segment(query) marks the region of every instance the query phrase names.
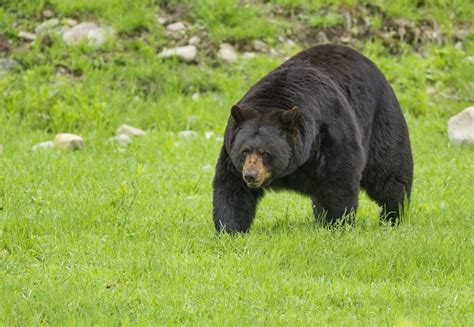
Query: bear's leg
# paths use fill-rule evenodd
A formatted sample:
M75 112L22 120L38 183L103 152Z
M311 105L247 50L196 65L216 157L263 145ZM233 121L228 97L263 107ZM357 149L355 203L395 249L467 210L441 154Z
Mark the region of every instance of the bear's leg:
M324 225L333 225L337 223L343 224L348 223L352 225L355 223L355 215L357 210L359 189L357 186L351 185L344 187L334 187L334 184L331 189L327 189L312 197L313 208L313 212L316 219L317 223Z
M363 186L366 190L367 194L382 208L380 216L382 222L385 222L393 226L398 224L403 213L405 201L409 200L411 188L411 179L406 181L407 177L404 178L395 176L385 177L387 176L377 176L371 178L370 181L363 180Z
M263 195L263 189L251 189L245 183L234 167L225 149L223 148L218 160L213 186L213 217L216 230L230 233L247 232L249 229L254 218L258 201Z

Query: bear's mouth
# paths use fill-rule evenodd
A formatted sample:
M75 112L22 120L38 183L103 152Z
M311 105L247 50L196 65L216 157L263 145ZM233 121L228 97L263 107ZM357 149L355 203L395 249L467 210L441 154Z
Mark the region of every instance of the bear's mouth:
M269 178L265 180L260 182L249 182L245 181L248 187L254 189L262 188L267 187L271 184L271 179Z

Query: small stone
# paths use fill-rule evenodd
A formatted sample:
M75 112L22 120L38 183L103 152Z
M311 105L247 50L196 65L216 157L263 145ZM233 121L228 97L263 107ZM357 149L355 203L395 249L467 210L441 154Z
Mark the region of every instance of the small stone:
M238 58L237 53L233 47L233 46L227 43L223 43L220 48L219 52L218 53L218 58L225 62L225 63L230 64L234 63L237 59Z
M271 48L269 52L270 55L275 57L279 55L279 53L276 49L272 48Z
M171 31L172 32L180 32L185 30L186 28L184 24L185 23L179 22L175 22L177 23L174 23L167 25L167 30Z
M18 35L21 39L27 40L29 41L33 41L37 38L36 34L24 31L20 31Z
M465 58L464 59L463 61L467 63L474 63L474 56L469 56Z
M64 21L65 24L70 27L74 27L74 26L78 25L78 21L74 19L68 18L67 17Z
M195 131L189 130L185 130L178 133L179 138L180 137L185 138L193 137L197 137L198 135Z
M32 147L32 151L37 152L35 151L46 149L51 149L55 147L55 143L52 141L45 141L47 142L42 142L37 144Z
M122 124L116 131L116 135L118 136L124 134L130 137L141 136L147 135L146 134L146 132L138 128L136 128L126 124Z
M224 141L224 137L222 136L218 136L215 138L216 142L221 143Z
M54 11L53 11L49 9L44 9L46 10L43 10L42 14L44 18L50 18L54 16L55 15Z
M246 52L242 54L242 58L246 59L250 59L256 57L256 53L252 52Z
M8 58L0 58L0 71L12 71L16 69L17 68L18 64L15 60Z
M199 100L200 96L200 94L198 93L193 93L191 97L192 100L195 101Z
M456 144L469 144L474 145L474 106L471 106L451 118L448 123L448 136L451 143Z
M296 46L296 43L291 39L287 39L286 42L289 46L294 47L292 46Z
M186 62L190 62L194 60L197 54L197 48L193 45L187 45L189 46L177 47L178 48L165 49L161 52L160 52L158 56L163 58L176 57L180 58L181 59Z
M166 18L162 17L157 17L157 22L161 25L162 25L166 24L167 20Z
M194 36L190 38L188 42L190 46L191 45L197 46L201 41L201 40L198 36Z
M112 28L107 26L103 27L99 27L96 23L92 22L84 22L75 26L64 32L63 37L64 42L69 45L74 45L79 43L83 41L88 41L89 45L99 47L103 45L108 37L112 37L115 33L115 32Z
M455 47L457 50L461 50L463 49L463 45L462 42L458 41L457 43L456 41Z
M50 30L59 25L59 21L57 18L53 18L45 21L36 27L35 32L38 35L49 30Z
M435 87L431 86L428 86L427 89L427 94L430 96L432 96L436 94L436 90Z
M257 39L252 42L253 47L255 51L259 51L261 52L266 50L267 48L267 47L266 43L262 41Z
M206 131L205 134L205 139L208 140L212 138L214 134L214 132L210 131Z
M350 43L352 39L350 38L352 37L347 36L343 36L341 37L340 38L341 42L346 43Z
M132 142L132 140L130 136L126 134L119 134L114 137L115 142L116 141L121 145L125 146Z
M78 150L83 148L84 146L84 142L83 138L78 135L67 133L60 133L62 134L57 134L55 138L54 143L59 149L64 150Z

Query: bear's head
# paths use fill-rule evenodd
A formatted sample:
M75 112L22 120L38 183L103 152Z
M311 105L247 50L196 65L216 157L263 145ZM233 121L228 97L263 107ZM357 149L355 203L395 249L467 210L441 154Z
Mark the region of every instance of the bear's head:
M299 110L296 106L289 110L275 109L263 112L251 109L243 109L236 105L232 107L231 116L234 121L232 137L228 147L230 157L234 165L241 174L244 181L251 188L261 188L270 185L272 181L287 174L294 155L293 147L295 138L298 131Z

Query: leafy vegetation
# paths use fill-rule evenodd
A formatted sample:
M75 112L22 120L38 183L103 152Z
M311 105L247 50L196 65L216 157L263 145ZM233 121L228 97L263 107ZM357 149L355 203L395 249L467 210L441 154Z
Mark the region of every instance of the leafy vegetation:
M474 40L472 30L473 7L469 1L302 1L290 0L238 2L232 1L64 1L0 0L0 53L19 62L16 71L0 72L0 143L5 146L0 156L0 323L8 325L162 324L231 325L473 325L472 198L474 181L472 148L449 146L445 128L449 117L472 104ZM408 121L415 160L415 179L411 212L398 229L378 225L378 208L362 194L356 228L330 231L314 224L309 200L292 193L272 193L261 202L251 234L234 237L215 234L211 221L211 184L216 160L230 108L250 86L289 56L311 44L319 32L324 32L331 42L346 43L362 51L379 66L394 87ZM20 38L19 31L33 31L43 19L43 10L51 9L60 20L94 21L113 26L118 34L99 49L86 45L66 46L59 35L41 35L31 44ZM76 132L85 138L86 148L77 152L30 151L32 144L53 138L59 132ZM224 64L215 57L221 41L233 43L240 52L251 51L253 40L264 40L269 48L250 59L240 59L234 64ZM163 48L186 44L193 34L202 37L194 64L156 57ZM107 140L123 122L149 130L125 149ZM187 31L176 39L157 21L156 15L171 21L186 21ZM177 133L190 129L198 134L185 139ZM407 29L403 39L398 33L401 18ZM420 39L414 39L419 25Z

